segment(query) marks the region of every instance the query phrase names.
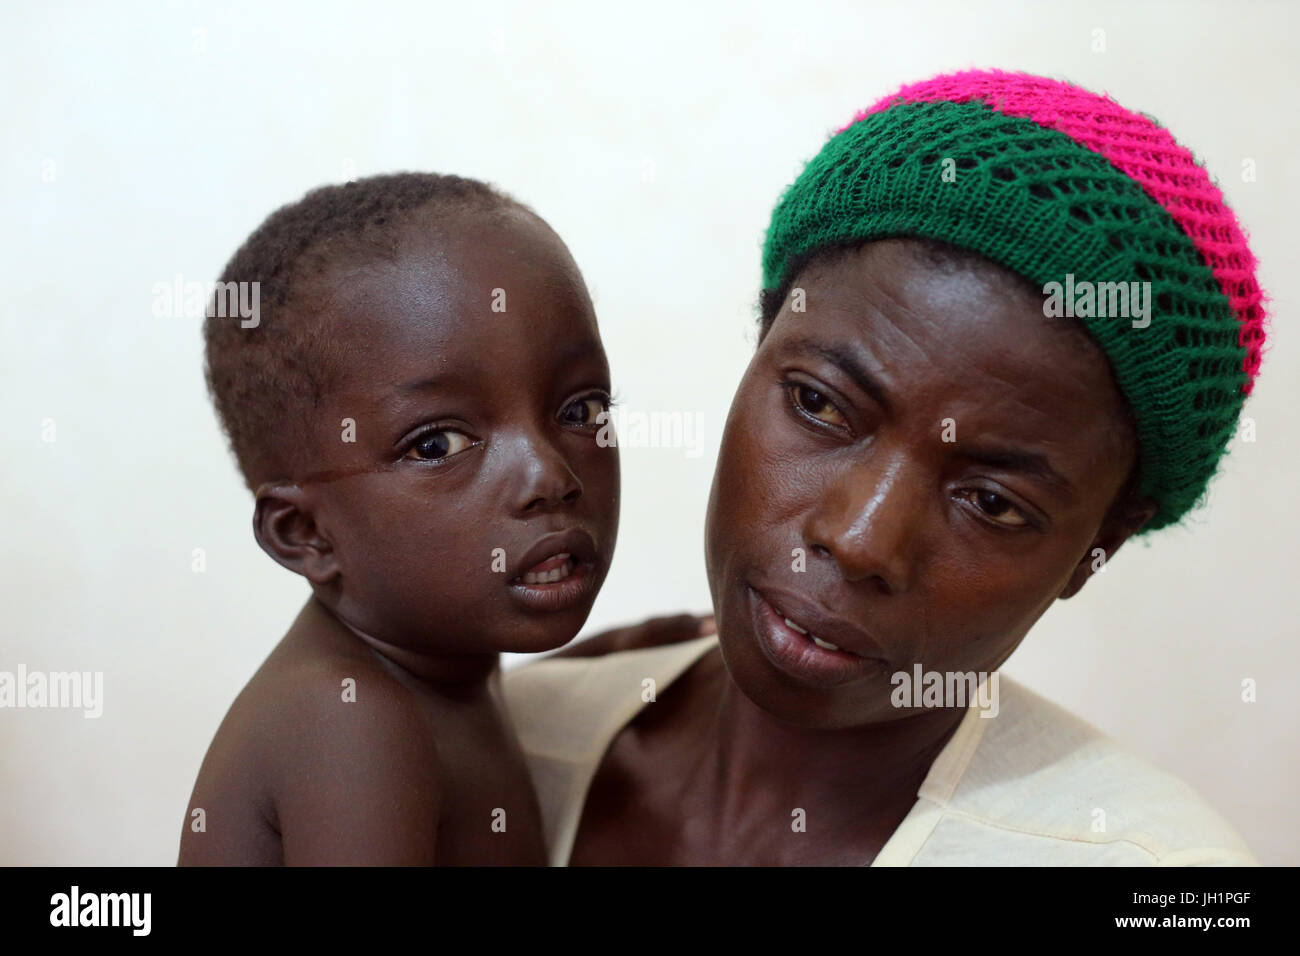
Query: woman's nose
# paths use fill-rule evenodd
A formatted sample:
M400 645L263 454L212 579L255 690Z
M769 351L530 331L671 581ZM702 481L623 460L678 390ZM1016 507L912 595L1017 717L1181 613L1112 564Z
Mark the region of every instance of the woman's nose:
M559 448L543 435L521 435L515 445L516 460L511 470L516 476L516 484L512 491L512 504L516 513L523 514L545 511L570 506L580 498L583 492L582 483Z
M913 585L913 549L918 539L925 497L918 476L909 473L906 459L900 455L889 455L882 449L874 449L870 460L851 465L832 482L808 515L804 529L804 543L811 559L833 559L842 577L849 582L871 581L886 594L904 593Z

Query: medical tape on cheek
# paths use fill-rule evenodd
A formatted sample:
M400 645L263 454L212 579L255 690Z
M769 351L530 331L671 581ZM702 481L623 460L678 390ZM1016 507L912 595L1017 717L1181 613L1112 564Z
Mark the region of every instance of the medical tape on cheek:
M373 466L345 469L332 469L309 473L303 477L283 482L275 482L267 484L291 484L299 486L331 483L342 479L369 474L387 473L395 470L399 463L393 462L377 466Z

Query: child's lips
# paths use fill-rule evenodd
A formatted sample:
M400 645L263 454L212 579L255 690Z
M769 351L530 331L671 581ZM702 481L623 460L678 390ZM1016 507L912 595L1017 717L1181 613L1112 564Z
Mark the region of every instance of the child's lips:
M567 578L576 566L577 562L569 553L563 552L546 559L533 566L521 576L522 583L529 585L547 584L556 582Z
M600 582L597 566L598 553L593 537L583 529L575 528L545 535L527 550L516 565L515 572L508 580L508 588L515 599L531 610L546 611L566 610L593 599Z
M565 565L595 564L598 552L594 537L584 529L575 527L545 534L524 551L522 555L509 571L509 580L511 584L521 583L525 576L534 574L547 575L563 569Z
M530 610L551 612L567 610L593 601L600 582L595 565L591 562L579 562L572 556L564 555L561 564L547 572L538 573L531 571L510 582L509 590L513 597ZM558 555L541 563L545 565L557 563Z

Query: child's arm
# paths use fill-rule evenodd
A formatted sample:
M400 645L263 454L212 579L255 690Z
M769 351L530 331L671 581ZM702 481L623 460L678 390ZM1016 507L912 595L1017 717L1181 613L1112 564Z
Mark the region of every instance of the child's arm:
M268 742L272 753L272 800L286 865L427 865L434 864L442 793L442 776L432 731L412 692L381 671L362 670L350 675L355 681L355 700L344 701L340 689L344 676L336 665L321 669L331 673L300 682L289 694L295 703L280 715L290 725L278 740Z

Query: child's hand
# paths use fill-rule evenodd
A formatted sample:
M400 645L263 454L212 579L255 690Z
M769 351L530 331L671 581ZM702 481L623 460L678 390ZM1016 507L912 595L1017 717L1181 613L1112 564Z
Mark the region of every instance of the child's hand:
M621 651L652 647L682 642L715 633L715 622L712 614L679 614L652 618L638 624L608 630L580 641L548 656L553 657L590 657Z

